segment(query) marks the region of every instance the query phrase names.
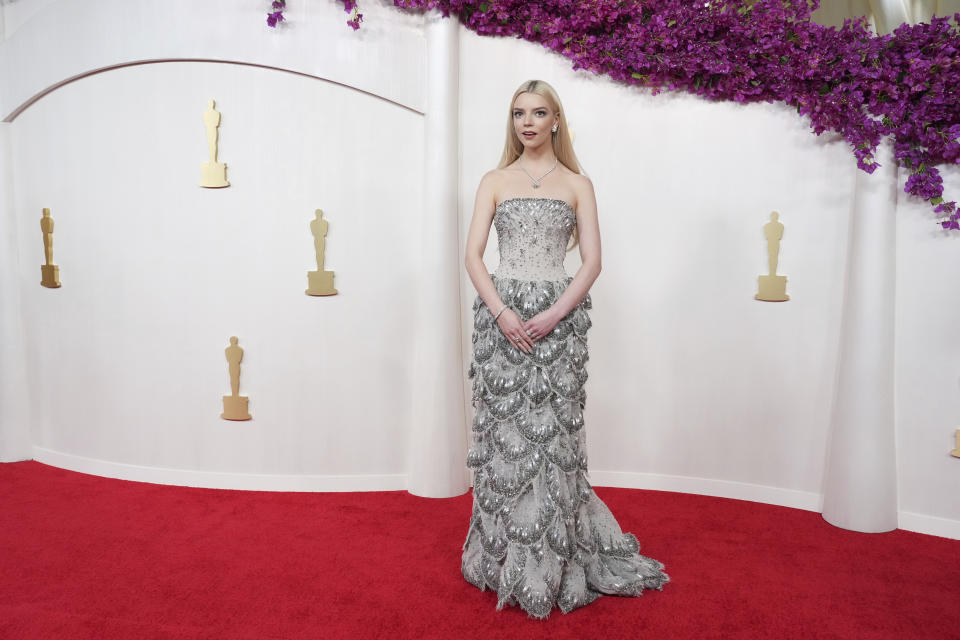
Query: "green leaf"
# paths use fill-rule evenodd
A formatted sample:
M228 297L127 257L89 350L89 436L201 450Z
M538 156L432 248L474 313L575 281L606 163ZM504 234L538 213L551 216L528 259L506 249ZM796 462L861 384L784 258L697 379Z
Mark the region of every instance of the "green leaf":
M889 116L885 115L884 115L882 119L882 124L887 127L891 127L895 125L893 121Z
M676 25L678 21L674 20L670 20L667 25L668 27L672 27Z
M486 12L489 10L490 6L487 2L481 2L479 6L479 10L482 12Z
M943 203L943 198L941 197L935 197L930 200L931 205L938 205Z
M569 37L568 37L563 40L563 44L567 44L573 40L573 37L571 36Z
M539 24L535 24L537 25L534 25L534 30L536 33L540 33L541 32L541 28Z

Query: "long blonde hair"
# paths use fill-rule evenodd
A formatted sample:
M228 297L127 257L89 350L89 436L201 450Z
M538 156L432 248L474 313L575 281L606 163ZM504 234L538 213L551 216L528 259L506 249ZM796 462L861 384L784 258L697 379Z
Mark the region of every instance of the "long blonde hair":
M549 107L559 118L558 131L552 134L551 140L554 153L559 162L571 171L578 174L582 173L581 167L574 151L565 116L558 94L550 84L541 80L531 80L523 82L513 95L510 102L506 128L506 135L504 147L498 168L503 169L517 160L523 152L523 146L515 131L513 123L513 115L514 105L518 96L523 93L531 93L543 97L547 102ZM578 244L577 228L574 227L568 251Z

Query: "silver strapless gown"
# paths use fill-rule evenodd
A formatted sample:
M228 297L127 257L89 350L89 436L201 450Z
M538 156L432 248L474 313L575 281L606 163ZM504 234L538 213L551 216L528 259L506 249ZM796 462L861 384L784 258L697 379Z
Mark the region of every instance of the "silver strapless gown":
M547 618L555 604L565 613L588 604L603 594L637 596L645 589L661 589L669 579L659 561L640 555L636 536L624 532L586 479L587 464L583 415L585 390L590 298L588 294L548 335L535 342L532 353L521 352L508 342L478 295L474 303L473 357L468 374L473 380L473 441L466 464L475 471L473 510L462 557L462 572L467 581L483 590L488 587L498 592L498 609L517 604L535 618ZM567 245L577 219L571 205L561 200L542 198L516 198L501 202L493 219L499 239L500 265L491 277L503 301L513 307L524 321L549 308L572 281L562 268Z

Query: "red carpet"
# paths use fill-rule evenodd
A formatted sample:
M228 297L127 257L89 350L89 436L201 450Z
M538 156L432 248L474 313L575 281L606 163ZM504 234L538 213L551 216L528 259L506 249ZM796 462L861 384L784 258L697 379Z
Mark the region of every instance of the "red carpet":
M814 513L746 502L663 492L601 488L597 490L625 528L638 534L644 553L663 561L673 581L663 590L635 599L607 597L565 616L556 610L548 621L532 621L516 608L495 612L495 595L468 585L459 574L459 557L471 505L470 494L446 500L421 499L402 492L312 494L205 490L120 481L64 471L34 462L0 465L0 639L203 639L525 638L697 638L960 638L960 542L902 531L873 535L852 533L830 526Z

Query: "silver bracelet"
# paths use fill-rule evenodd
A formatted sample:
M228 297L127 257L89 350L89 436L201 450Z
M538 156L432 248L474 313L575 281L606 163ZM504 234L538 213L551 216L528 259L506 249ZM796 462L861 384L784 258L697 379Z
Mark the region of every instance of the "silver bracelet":
M498 311L496 315L493 316L493 320L496 321L498 318L509 306L508 304L504 304L504 306Z

